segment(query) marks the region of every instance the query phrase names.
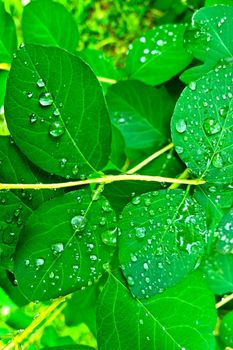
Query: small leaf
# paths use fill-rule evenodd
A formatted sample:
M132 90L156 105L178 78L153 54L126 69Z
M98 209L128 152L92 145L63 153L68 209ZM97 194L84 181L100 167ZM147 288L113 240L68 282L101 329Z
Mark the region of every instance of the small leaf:
M204 66L198 66L190 70L192 76L195 71L195 80L200 78L209 71L214 70L216 65L223 61L228 62L232 62L233 58L233 42L232 37L233 15L233 6L218 6L203 8L194 13L192 20L192 27L185 33L185 39L187 47L198 60L204 62ZM188 82L190 81L189 74L189 70L183 74L182 80Z
M3 2L0 2L0 63L11 63L12 59L12 55L13 53L16 49L17 45L16 30L14 22L10 14L5 11Z
M0 181L3 183L39 183L48 182L54 180L53 182L56 182L56 177L49 175L37 168L22 154L13 141L11 137L0 137ZM62 193L63 191L59 189L58 191L50 190L18 190L13 192L22 200L22 202L30 208L35 209L41 204L45 201L51 199L56 196Z
M130 79L135 79L143 81L145 83L152 85L158 85L167 81L184 69L192 60L192 56L188 53L186 51L183 46L183 38L185 27L183 24L167 24L155 28L147 32L134 41L129 47L129 49L126 60L126 71Z
M172 118L171 125L172 137L177 153L194 175L204 179L213 184L231 184L233 180L233 156L232 119L233 108L232 65L223 65L212 71L195 83L185 88L178 101Z
M198 266L204 251L204 246L206 238L207 230L202 208L182 190L164 190L160 191L147 193L133 198L131 202L125 208L119 221L120 234L119 239L119 258L123 272L127 280L130 289L133 295L139 298L147 298L161 292L177 283Z
M118 350L131 350L166 349L211 350L215 350L215 342L213 334L213 330L216 322L216 313L214 296L209 290L201 275L197 273L193 273L180 283L160 295L155 296L147 300L139 300L133 298L123 283L111 274L101 294L99 302L97 315L98 337L98 345L100 350L107 350L111 349Z
M5 110L8 127L17 145L21 150L31 161L44 170L68 178L82 178L104 167L107 162L110 153L111 137L110 121L100 85L90 68L80 59L61 49L56 48L28 45L19 50L16 58L13 62L8 81L5 102Z
M78 32L76 23L72 15L67 11L65 7L58 3L50 0L38 0L29 3L24 9L22 19L22 29L25 42L35 44L49 46L57 46L65 49L69 51L73 51L77 48L78 42Z
M170 118L173 110L173 102L170 96L164 87L160 88L155 88L144 84L138 81L122 81L110 87L106 97L108 106L113 124L122 132L127 148L137 149L158 148L164 143L169 135L168 131L169 129ZM167 103L163 103L165 99Z
M45 300L69 293L90 285L100 277L103 273L112 256L116 242L117 229L114 222L115 218L114 212L104 197L101 197L97 200L93 201L90 190L87 188L72 192L44 203L43 205L32 214L22 231L15 255L15 272L20 288L27 297L31 300Z
M22 227L31 213L31 209L24 204L16 195L9 191L0 191L0 265L5 268L12 269L13 264L12 259L18 239L19 234Z

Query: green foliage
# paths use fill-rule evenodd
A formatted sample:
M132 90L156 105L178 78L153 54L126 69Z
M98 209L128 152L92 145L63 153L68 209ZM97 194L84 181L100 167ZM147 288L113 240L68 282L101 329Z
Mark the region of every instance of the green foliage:
M22 347L30 350L43 349L156 350L214 350L232 347L232 317L231 304L225 305L224 294L233 292L233 144L232 140L233 124L233 43L232 39L233 9L229 1L206 1L204 6L203 1L144 1L117 1L114 8L110 1L71 1L34 0L24 7L18 2L9 0L0 3L0 259L0 311L2 318L0 325L0 344L7 349ZM216 305L223 308L217 316L215 298L221 302ZM25 331L17 333L17 329L28 327ZM16 47L22 38L25 42Z

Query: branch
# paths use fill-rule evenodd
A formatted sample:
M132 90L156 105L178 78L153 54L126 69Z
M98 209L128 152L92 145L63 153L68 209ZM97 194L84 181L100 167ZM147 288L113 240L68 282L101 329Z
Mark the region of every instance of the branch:
M233 300L233 293L221 299L216 305L216 309L220 308L221 307L232 300Z

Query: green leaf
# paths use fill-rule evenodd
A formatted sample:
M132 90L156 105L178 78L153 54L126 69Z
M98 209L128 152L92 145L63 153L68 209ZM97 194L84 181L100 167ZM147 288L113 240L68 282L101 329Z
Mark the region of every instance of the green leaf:
M11 192L7 191L0 191L0 265L5 268L12 269L12 256L15 250L18 239L19 234L23 224L24 224L31 213L31 209L24 204L18 197Z
M124 164L126 159L125 150L125 143L124 139L120 130L112 124L111 126L112 128L112 143L111 148L110 165L108 164L105 168L104 170L109 167L111 168L111 165L112 163L113 165L113 167L117 167L117 169L121 169L121 168Z
M0 160L1 164L0 173L0 181L3 183L39 183L48 182L54 180L55 183L57 179L45 173L36 167L31 163L27 159L20 151L10 137L3 136L2 138L0 135ZM18 190L13 192L21 199L23 203L29 207L35 209L41 204L45 201L51 199L64 191L60 190L41 190L37 191L33 190Z
M205 212L207 219L207 225L210 230L214 231L220 222L224 214L229 208L233 206L233 189L231 185L225 186L206 184L196 187L194 191L194 197L197 201L203 208Z
M16 30L14 22L12 18L9 13L6 12L4 7L4 3L0 2L0 63L11 63L12 59L12 55L13 53L16 49L17 45Z
M183 46L183 37L185 29L185 25L181 24L170 24L157 27L147 32L134 41L129 47L129 49L126 60L126 72L130 79L135 79L143 81L145 83L152 85L158 85L167 81L183 70L192 60L192 56L188 53L186 51Z
M232 64L225 66L220 66L195 83L184 89L177 103L171 123L172 138L177 152L181 158L194 175L203 178L213 184L231 184L233 180L233 164L232 119L233 107L232 98L233 94L232 79Z
M233 273L232 275L233 267L233 255L228 254L226 255L215 253L204 261L203 260L202 268L209 286L213 290L214 294L221 295L232 292L233 290Z
M233 254L233 207L223 218L218 228L218 240L216 246L217 249L220 253L225 254Z
M47 348L49 347L44 348L44 350L94 350L94 348L88 346L82 345L65 345L61 346L51 347Z
M29 159L44 170L68 178L82 178L102 168L107 163L110 151L111 141L111 134L110 121L100 85L90 68L80 59L59 48L52 48L32 45L28 45L19 50L16 58L13 62L8 81L5 102L5 110L8 127L17 145Z
M90 285L102 275L110 260L115 247L117 230L115 223L115 215L109 204L103 196L97 200L93 200L89 189L86 188L81 190L72 192L44 203L41 207L34 212L29 219L21 232L20 239L17 246L15 257L15 272L20 288L27 298L31 300L46 300L63 295Z
M134 299L121 281L111 274L101 294L98 307L97 319L98 331L98 344L100 350L133 350L163 349L176 350L180 349L197 350L215 350L215 344L213 332L216 321L216 314L214 298L200 274L194 273L189 276L183 281L160 295L155 296L147 300L142 300Z
M156 293L160 293L169 287L176 284L199 265L203 253L207 230L202 208L183 190L162 190L160 191L147 193L133 198L123 211L119 223L120 233L119 240L119 258L121 266L129 287L133 295L139 298L148 298Z
M30 2L26 7L25 5L22 18L22 29L25 42L35 44L49 46L55 46L63 48L69 51L73 51L77 48L78 42L78 32L76 23L72 15L67 11L65 7L58 3L50 0L38 0Z
M27 304L28 302L28 300L24 297L20 291L18 286L13 284L12 283L7 275L7 271L2 267L0 267L0 285L1 289L5 291L5 292L12 301L19 306L22 306ZM9 275L9 270L8 273ZM1 300L2 302L2 297Z
M186 32L185 37L187 48L195 57L204 63L204 66L199 66L191 69L191 74L195 74L195 79L201 78L204 74L214 69L216 65L223 61L228 62L232 62L233 58L233 42L232 37L233 15L233 7L223 6L218 6L203 8L194 13L192 20L192 27ZM190 81L189 74L189 69L181 79L187 82Z
M231 311L224 315L221 321L219 332L220 338L223 343L226 347L232 347L233 345L233 311Z
M0 109L3 106L4 102L5 93L6 89L6 83L8 75L8 72L6 71L1 71L0 69ZM2 112L1 110L0 113Z
M85 49L85 50L78 52L77 55L91 67L95 74L97 76L101 79L102 78L113 80L117 80L116 81L120 79L120 75L119 73L114 66L112 60L109 58L105 57L103 52L97 50ZM104 91L106 92L108 87L111 86L111 82L107 83L100 80L100 84L101 84Z
M138 81L122 81L110 87L106 97L108 106L113 124L122 132L127 148L137 149L158 148L165 142L167 137L169 137L169 125L174 105L172 100L165 88L155 88L144 84Z
M233 5L232 0L206 0L205 3L205 7L210 7L216 5L224 5L231 6Z

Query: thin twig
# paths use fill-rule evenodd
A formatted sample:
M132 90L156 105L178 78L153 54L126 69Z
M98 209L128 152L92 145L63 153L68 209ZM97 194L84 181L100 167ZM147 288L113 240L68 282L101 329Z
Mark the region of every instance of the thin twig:
M233 300L233 293L231 293L231 294L223 298L217 303L216 302L216 307L217 309L221 307L232 300Z

